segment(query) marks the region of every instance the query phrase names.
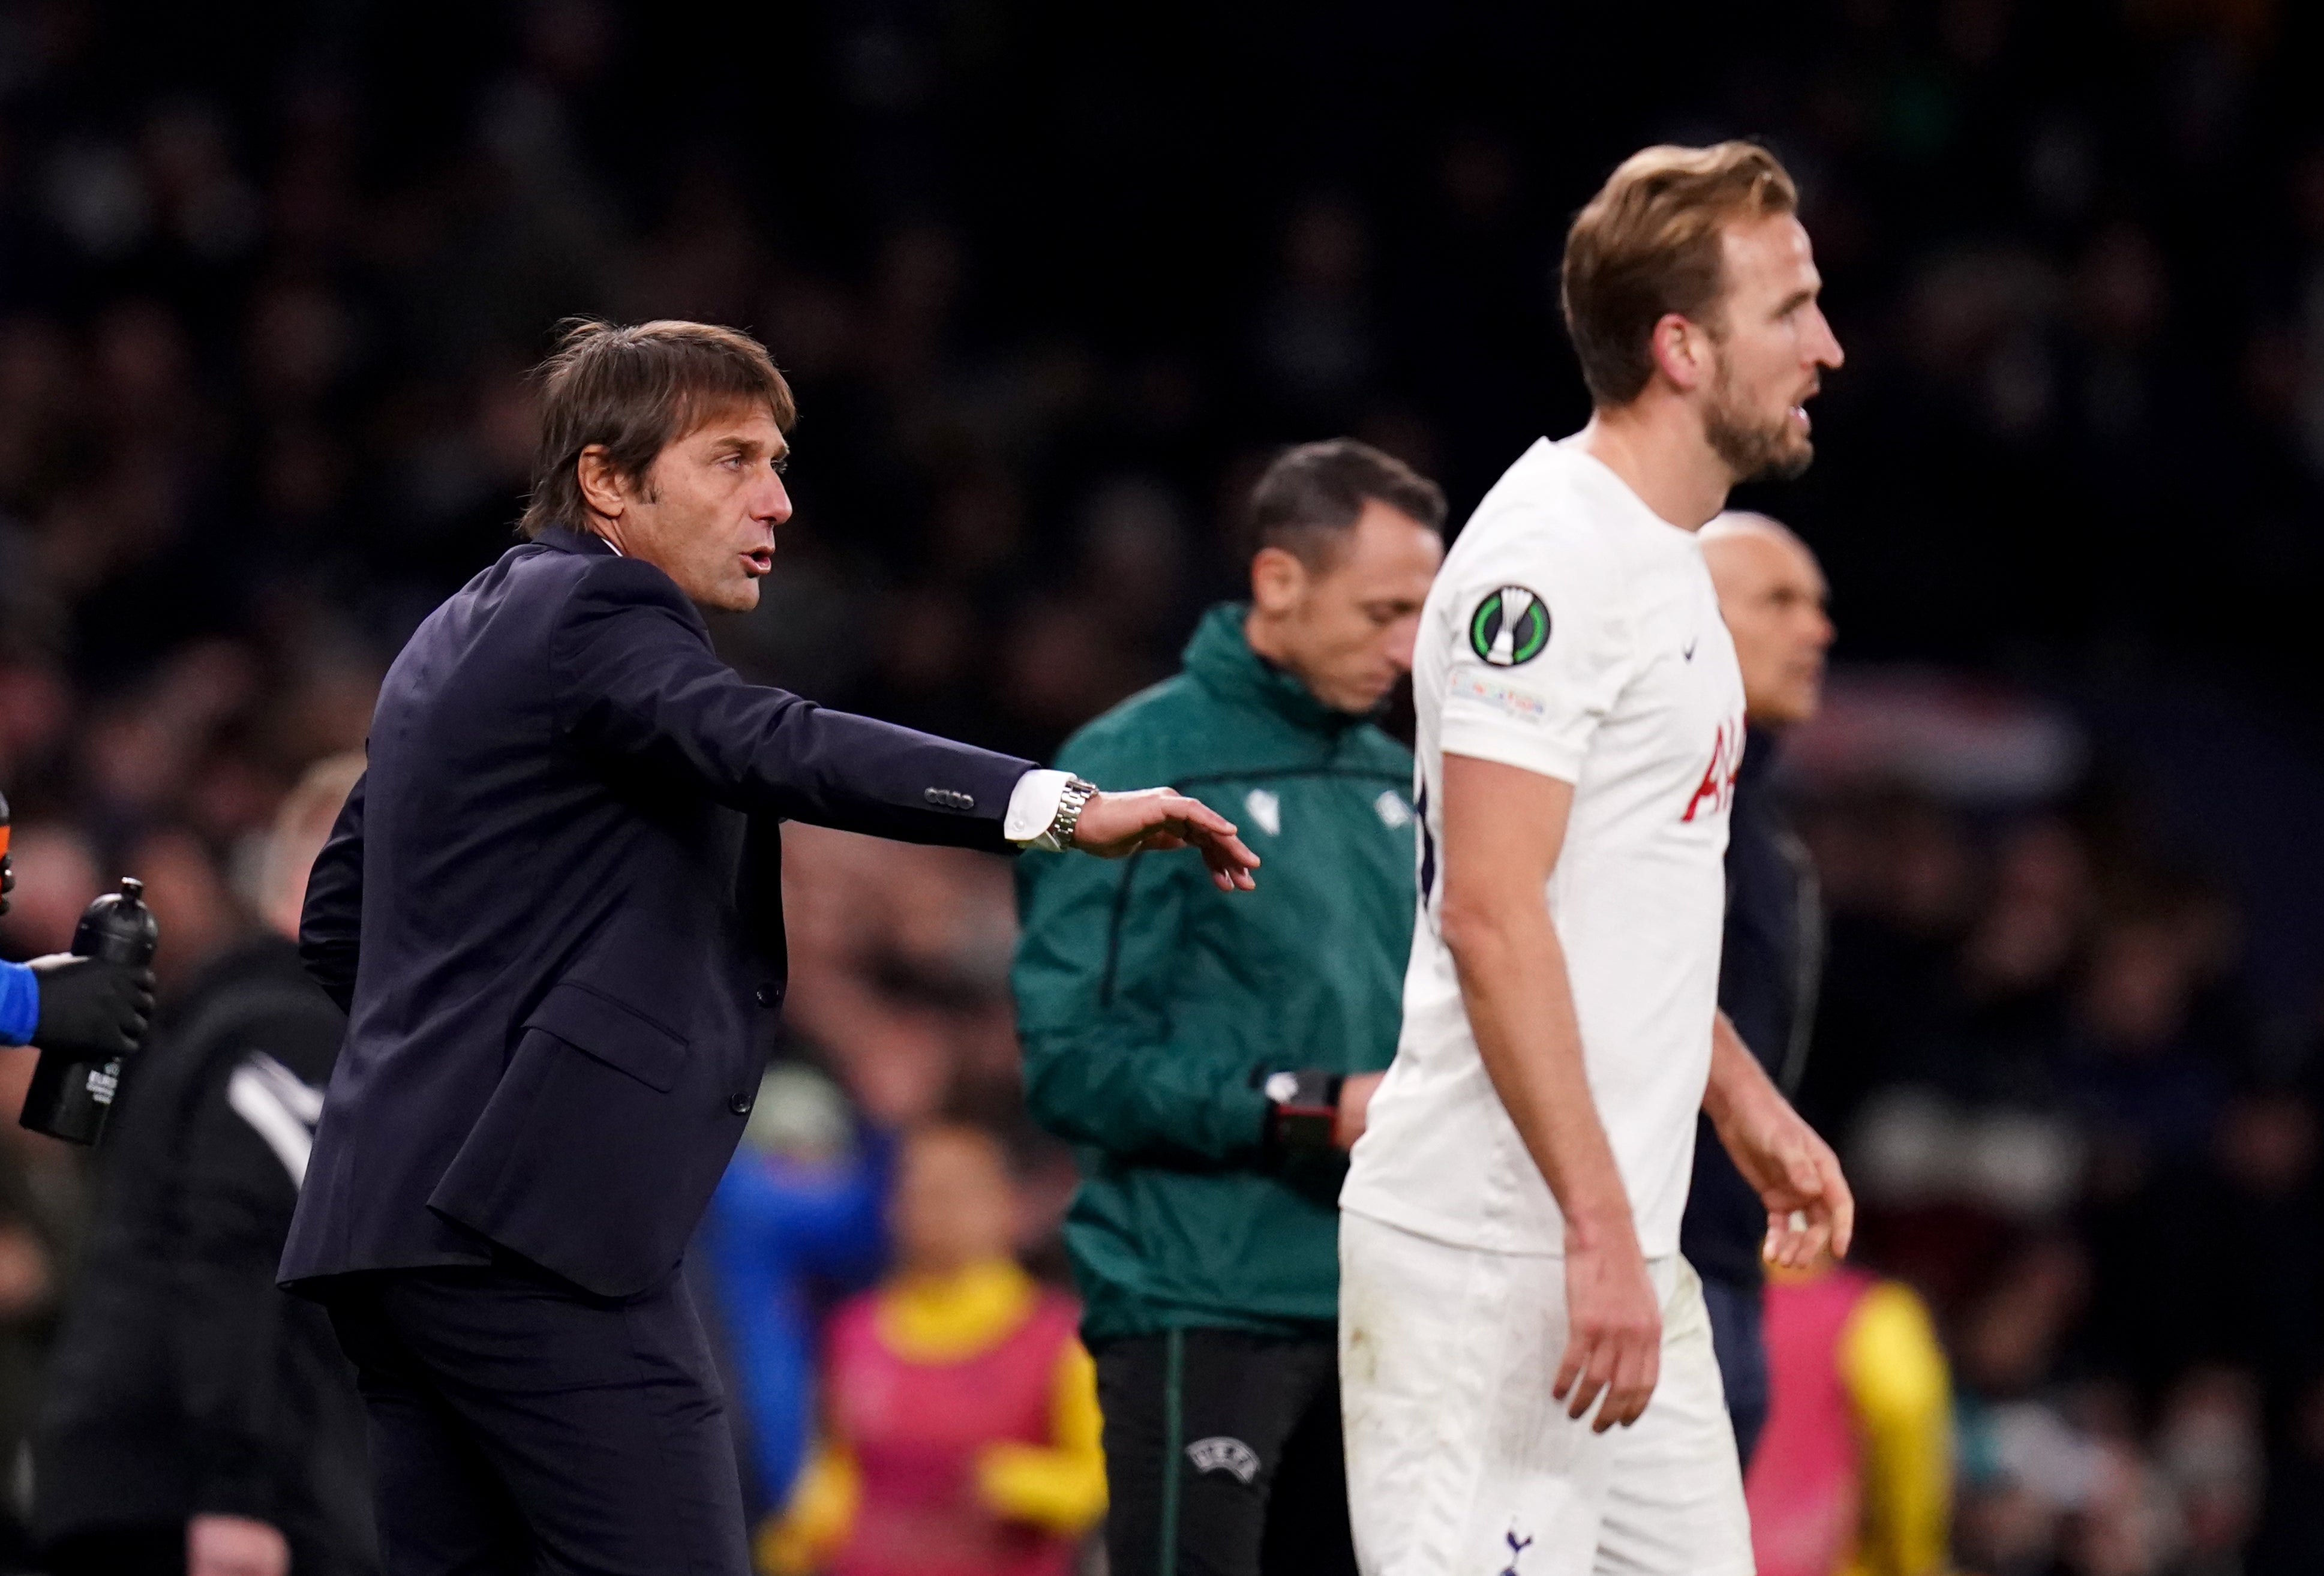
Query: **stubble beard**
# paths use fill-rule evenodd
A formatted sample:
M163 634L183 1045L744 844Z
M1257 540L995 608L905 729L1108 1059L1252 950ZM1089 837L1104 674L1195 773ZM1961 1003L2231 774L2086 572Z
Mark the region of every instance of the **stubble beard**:
M1736 394L1729 364L1721 354L1713 399L1704 413L1706 440L1732 474L1737 484L1763 480L1792 481L1811 465L1815 451L1812 440L1795 432L1789 420L1789 406L1771 422L1755 421Z

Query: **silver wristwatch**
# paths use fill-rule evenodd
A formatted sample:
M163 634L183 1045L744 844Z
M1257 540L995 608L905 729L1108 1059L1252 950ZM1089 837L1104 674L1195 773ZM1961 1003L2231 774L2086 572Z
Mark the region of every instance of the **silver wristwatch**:
M1071 850L1081 816L1087 804L1099 791L1095 784L1074 775L1060 790L1057 808L1049 825L1038 840L1038 845L1056 852Z

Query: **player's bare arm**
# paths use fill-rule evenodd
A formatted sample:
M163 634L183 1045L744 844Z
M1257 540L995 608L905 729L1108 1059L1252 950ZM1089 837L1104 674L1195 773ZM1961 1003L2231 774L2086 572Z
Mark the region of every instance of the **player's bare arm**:
M1456 965L1468 1017L1488 1075L1563 1212L1570 1335L1552 1390L1578 1419L1604 1394L1594 1428L1632 1424L1644 1412L1657 1381L1662 1338L1660 1309L1637 1240L1631 1206L1590 1091L1564 956L1547 908L1545 887L1562 848L1573 795L1572 784L1517 767L1447 753L1443 762L1442 935Z
M1845 1257L1852 1239L1854 1201L1833 1150L1789 1104L1740 1039L1723 1010L1714 1019L1711 1069L1702 1105L1738 1171L1759 1194L1768 1211L1768 1230L1762 1254L1768 1263L1793 1269L1806 1268L1828 1249L1836 1257Z

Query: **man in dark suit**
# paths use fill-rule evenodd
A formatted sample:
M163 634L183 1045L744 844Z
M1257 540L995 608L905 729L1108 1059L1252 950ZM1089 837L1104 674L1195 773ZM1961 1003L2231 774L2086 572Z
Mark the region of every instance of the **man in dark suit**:
M1743 1042L1787 1098L1796 1093L1806 1060L1821 968L1823 917L1814 870L1790 824L1774 768L1781 733L1812 719L1820 706L1825 654L1834 637L1823 576L1812 551L1786 528L1761 514L1730 511L1705 524L1699 539L1736 651L1745 689L1748 742L1734 791L1725 862L1728 896L1719 984L1719 1002ZM1681 1251L1701 1276L1727 1405L1741 1461L1748 1471L1769 1410L1769 1370L1763 1333L1762 1245L1767 1232L1766 1207L1738 1171L1706 1117L1700 1120L1692 1184L1682 1227Z
M1076 779L746 684L713 654L699 609L749 610L790 507L781 479L792 400L764 350L742 334L699 324L578 325L542 371L543 430L521 543L428 618L388 672L372 724L368 764L311 878L301 939L308 965L351 1014L281 1270L285 1285L326 1302L372 1413L383 1559L389 1571L746 1572L739 1485L712 1363L678 1263L749 1113L785 980L777 828L787 818L907 840L994 850L1071 847L1106 855L1193 844L1222 887L1249 887L1255 859L1215 813L1167 789L1108 795Z

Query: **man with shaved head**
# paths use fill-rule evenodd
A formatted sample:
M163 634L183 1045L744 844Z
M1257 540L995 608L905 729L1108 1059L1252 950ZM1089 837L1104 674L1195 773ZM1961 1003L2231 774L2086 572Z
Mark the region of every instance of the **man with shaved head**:
M1732 511L1708 521L1698 538L1742 674L1748 726L1746 748L1735 788L1725 860L1729 889L1719 984L1719 1002L1742 1040L1788 1098L1796 1092L1805 1059L1822 954L1822 916L1812 867L1784 818L1771 780L1780 731L1812 718L1820 703L1825 653L1833 638L1825 583L1813 554L1788 528L1763 515ZM1738 1173L1706 1117L1699 1120L1692 1184L1681 1230L1681 1251L1701 1276L1729 1412L1741 1461L1747 1469L1769 1407L1768 1366L1762 1333L1762 1246L1767 1219L1761 1198Z
M1812 718L1820 704L1824 655L1835 634L1826 613L1827 587L1816 557L1790 529L1764 514L1728 511L1704 525L1700 538L1724 620L1736 644L1746 691L1747 718L1752 728L1780 728Z

